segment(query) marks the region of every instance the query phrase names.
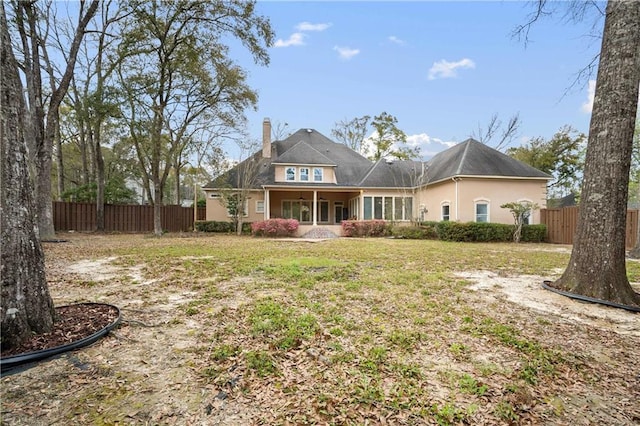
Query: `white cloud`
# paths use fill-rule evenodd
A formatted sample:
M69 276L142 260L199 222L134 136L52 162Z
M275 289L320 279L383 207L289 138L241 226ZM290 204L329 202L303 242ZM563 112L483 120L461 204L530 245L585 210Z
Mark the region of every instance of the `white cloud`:
M595 94L596 80L589 80L588 84L588 88L587 99L581 106L581 110L586 113L591 113L592 111L594 99Z
M392 43L400 45L404 45L405 43L405 41L400 39L397 37L393 35L388 37L388 40Z
M323 23L315 24L308 22L302 22L297 25L296 25L295 29L298 31L304 31L308 32L313 31L323 31L327 29L333 25L330 23Z
M429 80L433 80L439 78L452 78L457 76L457 69L462 68L475 68L475 64L473 60L466 58L464 58L459 61L455 62L450 62L443 59L443 60L436 62L432 66L429 71L428 78Z
M421 134L409 135L407 137L407 146L414 148L419 148L419 151L421 158L426 159L431 157L438 153L456 145L458 142L448 141L444 141L441 139L432 137L425 133L419 133Z
M406 145L410 148L418 148L419 157L423 160L427 160L441 152L456 145L458 142L448 141L444 141L441 139L432 137L425 133L419 133L421 134L407 135L407 140ZM363 144L363 152L365 156L372 156L375 151L375 146L373 142L378 136L376 131L373 131L371 135L364 139ZM394 144L393 149L398 148Z
M348 60L357 55L360 53L360 49L354 49L347 47L334 46L333 50L336 50L341 58L347 60Z
M274 47L278 48L279 47L301 46L305 44L304 41L305 34L301 33L293 33L287 40L279 39L275 42Z

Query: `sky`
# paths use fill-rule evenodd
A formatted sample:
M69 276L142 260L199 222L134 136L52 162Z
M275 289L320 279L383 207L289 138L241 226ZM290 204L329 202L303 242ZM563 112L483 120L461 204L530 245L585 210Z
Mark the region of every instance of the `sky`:
M579 24L561 19L567 2L556 3L560 11L555 18L544 18L533 26L526 44L512 36L513 30L525 22L534 8L532 2L512 1L428 1L382 2L376 1L328 2L258 1L257 12L268 17L276 34L274 46L269 49L271 63L267 67L255 65L246 51L233 46L231 55L249 74L248 82L259 94L257 110L246 111L250 138L261 140L262 120L268 116L274 126L286 124L290 133L302 128L312 128L329 137L337 122L367 115L374 116L386 112L398 118L397 126L407 134L410 145L418 147L424 160L445 149L472 136L496 114L505 123L515 114L519 114L521 126L512 147L525 143L534 137L550 138L565 124L587 134L595 85L595 74L574 84L578 73L592 61L600 46L600 39L592 34L601 34L602 20L594 27L594 14Z

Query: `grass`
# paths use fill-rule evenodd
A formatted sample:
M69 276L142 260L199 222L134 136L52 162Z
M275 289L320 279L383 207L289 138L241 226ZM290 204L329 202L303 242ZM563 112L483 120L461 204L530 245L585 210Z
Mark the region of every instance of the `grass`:
M471 283L456 276L455 271L488 270L504 276L527 274L546 276L567 264L569 253L549 250L546 245L474 244L382 239L337 239L314 244L227 236L191 238L112 236L106 244L90 243L91 258L118 257L113 263L123 268L139 268L145 280L156 280L151 288L123 278L122 303L139 298L151 309L155 303L168 304L178 295L184 298L166 319L167 327L190 341L190 349L180 352L167 348L171 356L184 358L181 373L193 394L213 395L224 390L229 399L256 400L255 406L263 407L256 424L313 423L356 424L375 423L381 418L395 419L400 424L470 424L515 422L527 415L559 421L565 411L550 408L551 392L562 392L562 388L585 373L572 349L557 334L562 329L550 318L532 314L503 300L488 300L467 289ZM87 298L100 289L100 283L85 281L77 286ZM629 276L640 277L640 268L631 263ZM524 404L515 398L521 395L536 395Z

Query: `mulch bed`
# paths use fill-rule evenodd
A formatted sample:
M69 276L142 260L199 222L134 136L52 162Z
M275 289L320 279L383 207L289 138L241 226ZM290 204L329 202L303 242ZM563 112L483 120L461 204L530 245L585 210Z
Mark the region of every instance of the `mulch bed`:
M89 303L55 307L56 319L51 332L33 336L31 339L16 347L1 351L2 358L58 347L75 342L90 336L115 322L119 314L117 309L111 305Z

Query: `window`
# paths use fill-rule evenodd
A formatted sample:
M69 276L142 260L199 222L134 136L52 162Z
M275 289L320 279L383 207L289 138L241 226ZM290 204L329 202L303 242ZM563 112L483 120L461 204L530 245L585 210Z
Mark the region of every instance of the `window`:
M364 197L364 212L363 219L366 220L371 220L372 218L372 197Z
M374 219L382 219L383 217L383 197L374 197Z
M323 180L323 169L321 168L314 168L314 182L322 182Z
M311 201L306 201L302 200L298 201L293 200L291 201L287 200L282 202L282 214L283 218L290 219L295 219L301 222L309 222L312 220L311 211Z
M256 213L264 213L264 200L257 200L256 203Z
M448 204L443 204L441 207L441 220L444 221L449 221L450 219L450 205Z
M300 181L309 181L309 168L300 168Z
M379 219L401 221L408 221L412 219L413 203L413 197L370 197L364 197L364 211L363 220Z
M285 171L285 176L286 181L295 181L296 172L296 168L294 167L287 167Z
M488 203L484 202L477 202L475 206L475 221L478 222L489 222L489 207Z

